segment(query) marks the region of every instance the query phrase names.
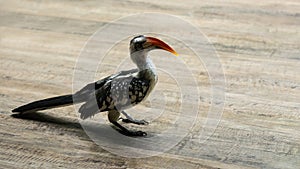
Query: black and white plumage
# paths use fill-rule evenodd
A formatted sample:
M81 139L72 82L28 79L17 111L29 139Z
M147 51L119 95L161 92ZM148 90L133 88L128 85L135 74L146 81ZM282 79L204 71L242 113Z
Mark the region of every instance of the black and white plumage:
M134 69L117 73L102 79L98 81L87 85L74 94L60 96L37 101L24 105L12 110L14 112L20 112L20 114L53 108L70 105L72 104L83 103L79 110L80 116L83 120L100 112L108 111L108 117L109 121L121 129L124 134L130 136L143 136L147 133L140 131L131 131L119 124L118 121L121 113L126 117L123 122L139 124L147 124L147 122L143 120L136 120L129 116L124 110L138 104L145 99L146 99L154 87L157 81L157 76L155 67L151 60L148 56L148 52L154 49L161 49L166 50L176 55L178 54L174 50L161 40L152 37L148 37L141 35L133 38L130 42L130 56L133 62L137 65L137 69Z

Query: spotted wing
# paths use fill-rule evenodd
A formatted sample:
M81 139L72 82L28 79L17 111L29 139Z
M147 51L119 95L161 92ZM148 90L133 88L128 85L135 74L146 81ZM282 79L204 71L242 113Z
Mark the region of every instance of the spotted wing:
M147 95L148 90L150 85L150 81L146 79L137 77L138 76L128 76L124 77L119 77L115 79L112 80L110 84L110 90L107 97L111 100L109 107L111 109L123 110L133 106L141 102Z
M123 71L105 78L98 81L90 84L85 87L76 94L78 96L84 95L86 102L80 107L79 111L81 114L81 119L85 119L97 113L102 111L106 111L119 108L118 106L130 105L124 100L131 100L129 99L125 99L126 97L128 98L128 91L132 83L138 83L134 76L139 71L136 69L127 71ZM121 104L125 102L125 104ZM80 98L82 97L77 97Z

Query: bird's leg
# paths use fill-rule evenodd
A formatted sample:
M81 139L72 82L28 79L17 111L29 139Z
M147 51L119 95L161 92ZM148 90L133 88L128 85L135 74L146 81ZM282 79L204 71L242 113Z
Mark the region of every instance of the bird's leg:
M150 124L148 122L144 120L140 120L134 119L128 114L124 111L121 112L126 118L127 119L121 118L122 120L122 122L129 123L131 123L141 125L145 125Z
M146 132L140 131L131 131L124 127L120 124L117 122L119 118L120 114L117 110L112 110L108 112L108 118L110 122L119 128L122 132L124 134L128 136L146 136L147 134Z

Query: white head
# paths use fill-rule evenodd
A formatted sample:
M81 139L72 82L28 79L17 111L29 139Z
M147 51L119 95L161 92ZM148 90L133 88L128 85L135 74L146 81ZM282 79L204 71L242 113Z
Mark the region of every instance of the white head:
M140 70L143 69L151 68L151 66L155 67L154 66L151 61L149 57L148 59L148 52L155 49L162 49L170 52L177 56L178 54L168 45L162 41L156 38L152 37L147 37L143 35L141 35L134 37L130 42L130 56L133 62L137 65Z

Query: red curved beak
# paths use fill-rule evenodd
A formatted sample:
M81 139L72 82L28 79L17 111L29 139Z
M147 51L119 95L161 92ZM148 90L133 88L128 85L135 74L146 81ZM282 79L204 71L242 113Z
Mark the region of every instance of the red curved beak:
M149 42L149 44L154 46L160 49L162 49L170 52L177 56L178 56L178 53L168 45L164 42L156 38L152 37L146 37L147 41L148 44Z

